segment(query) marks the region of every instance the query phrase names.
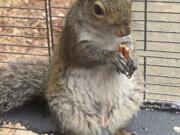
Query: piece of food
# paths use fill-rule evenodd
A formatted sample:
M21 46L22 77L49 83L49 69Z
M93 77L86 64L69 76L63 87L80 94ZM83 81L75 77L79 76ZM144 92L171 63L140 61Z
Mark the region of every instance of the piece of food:
M123 56L127 59L129 58L129 48L128 47L124 45L120 45L119 48L118 52L119 50L120 54L121 52Z

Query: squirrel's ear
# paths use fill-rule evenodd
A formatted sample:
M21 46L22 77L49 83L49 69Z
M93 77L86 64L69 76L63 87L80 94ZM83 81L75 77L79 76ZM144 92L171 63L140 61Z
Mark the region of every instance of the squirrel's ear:
M134 1L135 0L127 0L129 7L131 8Z
M133 0L125 0L126 2L127 3L131 5L133 5L131 4L135 1Z

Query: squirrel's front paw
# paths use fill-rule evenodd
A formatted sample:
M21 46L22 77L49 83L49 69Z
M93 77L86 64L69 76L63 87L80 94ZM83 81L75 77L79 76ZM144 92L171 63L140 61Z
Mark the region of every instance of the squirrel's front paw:
M117 52L113 52L111 59L112 60L110 60L113 65L116 69L116 70L119 74L120 72L124 74L127 74L129 70L128 65L130 65L130 62L127 61L122 54Z
M131 77L137 68L138 63L137 65L137 59L134 59L128 58L127 62L128 72L126 74L127 77L130 78L131 78Z
M115 67L117 72L120 73L120 72L124 74L129 78L131 77L134 72L137 68L137 64L136 60L130 58L130 56L127 60L121 53L115 52L114 52L112 57L111 58L111 62Z

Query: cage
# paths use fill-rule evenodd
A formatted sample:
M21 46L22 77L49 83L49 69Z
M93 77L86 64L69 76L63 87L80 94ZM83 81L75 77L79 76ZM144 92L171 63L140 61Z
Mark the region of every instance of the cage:
M144 99L144 103L142 106L142 110L134 122L133 121L129 129L137 131L140 134L151 134L158 135L160 134L175 135L179 133L178 128L180 125L180 120L177 112L180 112L180 36L180 0L135 0L133 6L133 21L132 25L133 31L133 36L136 40L136 51L139 56L139 69L142 74L139 84L144 88L142 92ZM0 1L0 67L6 67L7 63L11 63L18 59L25 59L29 65L28 59L32 59L35 57L41 57L48 58L52 53L51 48L56 45L59 34L62 30L66 15L70 7L74 0L25 0L21 1L10 1L6 2ZM54 130L54 126L48 126L48 124L42 125L47 130L42 130L42 126L37 125L35 126L40 127L39 132L43 133L47 131L48 134ZM14 120L11 116L13 115L18 117L15 121L19 118L21 113L14 112L5 115L3 119ZM5 124L1 129L13 128ZM32 115L28 115L26 119L33 119ZM43 119L40 115L37 119L40 121ZM155 122L159 123L154 128ZM23 130L20 128L14 128L17 130ZM163 127L169 127L165 130ZM154 110L152 111L145 111L147 110ZM30 111L31 109L25 108ZM157 110L163 110L161 111L155 111ZM52 123L47 120L47 122Z

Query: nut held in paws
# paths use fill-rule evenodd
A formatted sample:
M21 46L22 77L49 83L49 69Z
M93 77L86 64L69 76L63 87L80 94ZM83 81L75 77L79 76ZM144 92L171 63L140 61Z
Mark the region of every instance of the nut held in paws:
M123 56L127 59L129 58L129 48L128 47L124 45L120 45L119 48L118 52L119 50L120 54L121 52Z

